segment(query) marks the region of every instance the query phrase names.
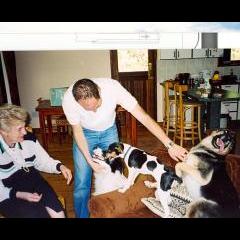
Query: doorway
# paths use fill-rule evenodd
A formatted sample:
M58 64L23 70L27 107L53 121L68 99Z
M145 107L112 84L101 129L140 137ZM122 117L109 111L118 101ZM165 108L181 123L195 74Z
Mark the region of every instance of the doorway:
M20 106L20 100L18 87L16 71L16 67L15 54L13 51L2 51L4 52L0 52L0 98L0 104L11 103ZM5 77L3 71L5 70L6 71L6 75ZM8 84L8 89L5 82L6 80ZM9 94L9 98L8 100L8 95L6 94Z
M138 50L132 49L128 50L110 50L111 74L112 78L117 80L137 99L139 103L143 108L152 118L156 120L157 116L157 106L156 101L157 97L156 78L156 70L157 50Z

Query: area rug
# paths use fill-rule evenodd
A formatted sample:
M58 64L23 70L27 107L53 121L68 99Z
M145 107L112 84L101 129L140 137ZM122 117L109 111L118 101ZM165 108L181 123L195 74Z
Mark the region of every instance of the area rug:
M181 218L185 217L186 211L187 206L192 202L192 200L187 191L186 187L182 184L180 184L175 181L174 180L171 191L170 192L171 201L169 205L170 209L170 214L169 218ZM160 201L153 197L149 197L147 198L142 198L141 201L153 212L161 217L164 217L164 211Z

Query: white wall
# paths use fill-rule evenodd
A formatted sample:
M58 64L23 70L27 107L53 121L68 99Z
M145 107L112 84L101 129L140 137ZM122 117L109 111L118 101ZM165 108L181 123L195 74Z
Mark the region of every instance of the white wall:
M159 84L162 82L169 79L175 79L177 73L182 73L199 74L200 71L204 69L214 70L218 70L219 71L221 75L226 75L230 74L230 69L232 68L234 73L235 74L239 76L240 76L240 66L233 67L217 67L218 63L218 59L216 58L209 58L189 59L167 60L159 60L159 54L161 50L158 51L157 70L157 119L158 123L163 121L164 107L164 96L163 87Z
M97 51L93 50L83 50L79 51L15 51L16 61L16 65L18 84L21 104L30 114L32 118L32 122L31 123L34 128L39 126L38 112L34 111L37 105L37 100L40 96L45 99L49 99L49 89L53 87L63 87L68 86L75 80L86 77L88 78L95 77L111 77L110 56L109 50L101 50Z

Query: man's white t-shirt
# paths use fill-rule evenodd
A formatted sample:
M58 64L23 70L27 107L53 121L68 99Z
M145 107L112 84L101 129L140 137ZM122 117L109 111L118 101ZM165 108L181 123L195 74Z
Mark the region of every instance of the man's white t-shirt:
M68 120L71 125L80 125L84 128L96 131L103 131L114 125L116 114L116 106L121 105L125 109L130 112L132 111L137 104L137 101L117 80L105 78L91 78L91 80L97 84L100 89L100 96L102 100L102 104L97 110L96 112L90 111L86 111L75 99L72 93L72 89L75 82L69 87L64 96L62 104L64 112Z

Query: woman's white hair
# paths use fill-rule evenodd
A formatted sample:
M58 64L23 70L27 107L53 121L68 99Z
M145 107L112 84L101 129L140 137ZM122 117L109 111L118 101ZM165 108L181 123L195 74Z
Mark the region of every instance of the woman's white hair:
M8 131L11 127L17 123L21 122L24 123L27 121L28 115L28 114L25 109L22 108L22 107L10 104L5 104L1 106L0 107L0 129L6 131Z

